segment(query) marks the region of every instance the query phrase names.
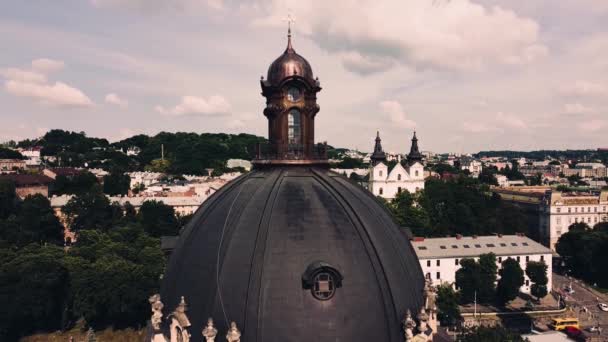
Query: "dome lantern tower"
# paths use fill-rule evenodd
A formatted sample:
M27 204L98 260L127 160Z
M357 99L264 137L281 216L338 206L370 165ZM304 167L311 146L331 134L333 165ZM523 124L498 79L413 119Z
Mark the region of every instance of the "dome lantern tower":
M266 165L320 165L327 164L326 150L323 144L315 145L314 134L314 119L320 108L318 104L316 95L321 89L318 78L314 78L311 66L305 58L296 53L292 43L291 26L288 30L286 50L269 67L266 79L262 77L261 82L262 94L266 99L266 106L264 113L268 120L268 144L258 146L254 163L258 167Z

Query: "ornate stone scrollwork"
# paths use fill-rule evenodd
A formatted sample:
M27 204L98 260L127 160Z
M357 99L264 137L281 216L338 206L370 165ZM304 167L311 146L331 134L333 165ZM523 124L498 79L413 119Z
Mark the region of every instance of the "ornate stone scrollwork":
M206 338L206 342L214 342L218 332L219 331L215 328L214 323L212 318L208 318L207 324L205 328L203 329L202 333L205 338Z
M237 327L236 323L234 321L230 323L230 328L226 334L226 338L228 342L240 342L241 333Z
M169 316L171 320L170 327L170 334L171 342L190 342L190 334L187 328L191 326L191 324L186 314L187 306L184 296L181 296L180 302L176 308Z
M414 336L414 329L416 328L416 324L412 317L410 310L408 309L406 313L406 317L403 321L404 330L405 334L405 341L408 342L412 340Z
M154 330L156 331L160 330L160 325L162 322L162 310L164 306L162 302L161 301L161 296L158 294L154 294L153 296L149 297L149 301L151 305L152 316L151 317L151 324Z

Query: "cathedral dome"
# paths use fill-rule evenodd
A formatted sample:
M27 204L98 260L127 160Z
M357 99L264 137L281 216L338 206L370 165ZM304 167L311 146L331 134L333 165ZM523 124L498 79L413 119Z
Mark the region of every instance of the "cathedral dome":
M183 295L189 303L188 315L194 329L202 329L208 317L213 317L219 331L226 331L230 322L235 320L242 333L244 342L323 341L402 341L401 321L408 310L415 313L423 304L424 278L416 255L403 230L399 228L383 205L369 192L339 175L324 168L295 166L283 166L252 171L224 186L204 203L181 234L164 277L161 293L167 309L174 309Z
M288 45L284 53L275 60L269 67L267 75L267 79L271 84L276 86L289 77L298 76L308 80L312 82L314 79L311 66L305 58L295 52L291 42L291 32L288 35Z

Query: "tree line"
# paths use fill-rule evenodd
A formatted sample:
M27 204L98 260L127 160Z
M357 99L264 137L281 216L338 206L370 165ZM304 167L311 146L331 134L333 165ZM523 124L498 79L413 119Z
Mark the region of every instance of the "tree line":
M527 261L525 271L521 267L519 261L509 257L502 261L500 268L494 253L481 254L478 259L466 258L460 260L460 269L456 272L454 285L457 290L450 284L439 284L438 289L437 305L438 309L438 318L443 325L451 326L461 319L458 305L475 303L495 305L502 308L517 297L524 282L524 272L531 281L530 293L539 300L548 294L548 266L542 261Z
M604 288L608 288L608 274L605 269L605 266L608 261L608 222L602 222L597 224L592 228L585 223L578 222L573 224L569 227L569 231L560 237L556 246L556 250L562 258L569 273L575 277Z
M172 208L160 202L145 202L137 213L131 204L110 203L99 187L75 196L63 208L71 227L77 233L77 241L68 247L64 247L63 226L55 215L48 199L41 195L31 195L20 201L15 195L13 184L0 180L0 304L3 308L0 312L0 341L15 341L25 335L40 331L51 331L69 328L79 319L85 319L88 326L99 329L111 326L116 328L133 327L142 327L149 316L149 306L145 298L159 289L160 278L165 266L164 257L160 248L160 235L175 235L190 217L178 217Z
M512 151L508 150L496 151L481 151L474 155L478 158L487 157L505 157L508 159L520 158L520 157L537 160L543 160L548 157L564 160L586 160L591 161L596 160L600 160L606 164L608 161L608 151L602 150L596 150L589 149L587 150L549 150L527 151Z
M201 133L176 133L162 132L153 136L137 135L117 142L111 143L104 139L89 137L83 132L73 132L55 129L48 132L39 139L21 141L12 145L20 147L42 146L42 155L55 157L54 166L63 166L100 168L118 173L147 170L177 174L193 174L197 175L206 174L206 169L211 168L216 169L219 174L226 171L226 161L233 158L238 159L251 159L255 144L267 140L261 137L249 134ZM127 155L126 151L131 148L136 148L139 152L134 155Z
M466 236L475 235L527 233L527 219L522 209L508 202L501 200L499 196L491 193L488 187L471 178L463 176L447 180L430 179L425 182L425 188L414 194L404 191L400 193L391 201L385 203L400 225L411 229L412 233L417 236L434 237L452 236L456 234L461 234Z

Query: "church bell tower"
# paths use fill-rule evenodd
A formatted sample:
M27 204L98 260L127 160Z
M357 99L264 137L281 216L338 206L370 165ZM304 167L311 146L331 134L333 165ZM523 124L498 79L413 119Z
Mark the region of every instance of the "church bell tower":
M258 145L253 163L258 167L266 165L327 165L327 159L325 145L319 144L315 145L314 135L315 131L314 119L320 108L318 104L316 95L321 89L319 78L314 78L311 66L307 60L295 52L292 43L291 27L289 27L287 38L287 47L283 54L276 59L269 67L266 79L261 78L262 95L266 98L266 106L263 112L268 121L268 144L262 144Z

